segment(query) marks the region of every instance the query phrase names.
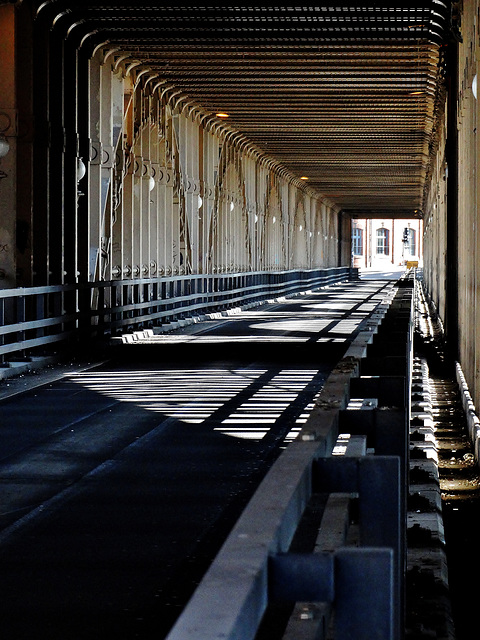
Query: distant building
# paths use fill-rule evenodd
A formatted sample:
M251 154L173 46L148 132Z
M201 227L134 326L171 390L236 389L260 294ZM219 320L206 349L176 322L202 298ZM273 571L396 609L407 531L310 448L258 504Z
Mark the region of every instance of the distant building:
M403 266L408 261L417 261L421 266L423 254L423 220L419 219L352 219L352 263L354 267L367 268L387 269L391 266Z

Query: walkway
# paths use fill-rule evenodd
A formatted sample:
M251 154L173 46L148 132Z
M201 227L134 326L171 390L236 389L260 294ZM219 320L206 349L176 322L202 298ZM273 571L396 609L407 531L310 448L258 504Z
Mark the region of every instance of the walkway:
M380 270L376 268L359 268L359 274L361 280L398 280L406 271L404 267L396 267L390 264L390 268L384 270Z

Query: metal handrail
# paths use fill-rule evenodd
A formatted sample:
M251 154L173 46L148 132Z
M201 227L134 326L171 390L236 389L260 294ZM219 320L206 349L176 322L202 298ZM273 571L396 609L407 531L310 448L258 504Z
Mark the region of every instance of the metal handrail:
M81 340L118 335L125 331L153 327L170 321L253 303L261 303L271 298L289 295L305 290L319 288L352 278L355 270L346 267L324 269L213 274L194 274L130 280L118 280L62 285L43 286L0 290L0 364L14 358L28 358L32 351L62 341Z

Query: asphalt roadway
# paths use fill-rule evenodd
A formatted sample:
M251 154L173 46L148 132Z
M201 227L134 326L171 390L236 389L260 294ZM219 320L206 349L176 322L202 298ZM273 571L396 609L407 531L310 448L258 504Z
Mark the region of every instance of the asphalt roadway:
M201 323L168 335L156 336L147 344L117 346L106 362L59 367L0 383L0 479L2 490L0 517L0 637L10 640L92 640L164 638L248 500L272 463L299 431L325 378L391 285L389 281L362 279Z

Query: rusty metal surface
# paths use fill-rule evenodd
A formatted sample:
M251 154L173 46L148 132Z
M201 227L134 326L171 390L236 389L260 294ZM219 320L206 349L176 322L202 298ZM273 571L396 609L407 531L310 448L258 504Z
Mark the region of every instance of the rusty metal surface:
M210 117L222 111L229 115L228 126L243 133L246 138L294 174L308 178L308 185L352 215L411 217L422 215L424 191L442 112L444 64L443 57L450 21L450 2L439 0L395 2L331 2L324 6L268 6L246 3L231 6L185 2L171 5L145 0L136 3L63 0L41 4L40 13L50 11L78 41L93 48L101 45L112 54L110 60L127 59L137 71L148 69L143 78L155 75L167 97L197 105Z

